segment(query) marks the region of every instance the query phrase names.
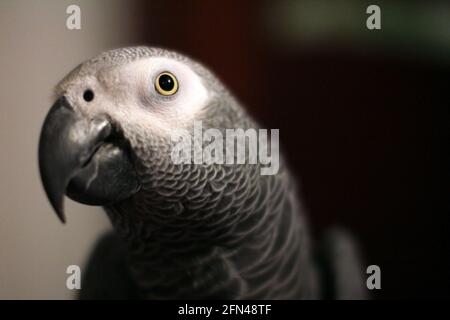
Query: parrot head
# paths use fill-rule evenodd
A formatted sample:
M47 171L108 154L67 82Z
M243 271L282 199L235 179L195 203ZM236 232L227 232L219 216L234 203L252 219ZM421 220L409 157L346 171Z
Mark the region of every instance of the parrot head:
M201 120L213 127L235 126L242 118L240 109L225 89L209 70L185 56L167 50L145 47L135 47L108 51L78 66L57 85L55 92L55 102L44 121L39 143L39 167L45 191L60 220L65 221L63 200L65 195L78 202L90 205L110 206L143 194L143 204L153 201L167 205L181 203L174 198L185 196L192 189L190 185L201 172L193 169L193 165L175 165L170 158L173 141L170 136L175 130L192 128L194 120Z

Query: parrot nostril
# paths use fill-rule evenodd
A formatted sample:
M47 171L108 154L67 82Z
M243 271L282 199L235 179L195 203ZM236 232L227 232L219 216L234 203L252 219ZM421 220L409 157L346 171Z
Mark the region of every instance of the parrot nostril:
M83 95L83 99L87 102L89 102L93 100L94 98L94 92L91 90L89 89L85 91Z

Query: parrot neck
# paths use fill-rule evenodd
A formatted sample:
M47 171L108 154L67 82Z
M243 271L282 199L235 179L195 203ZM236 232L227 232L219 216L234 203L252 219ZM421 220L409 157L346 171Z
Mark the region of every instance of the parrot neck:
M146 298L166 299L197 298L246 298L251 299L313 297L316 293L312 288L316 279L312 273L311 260L309 256L309 238L298 204L288 183L276 176L261 176L251 173L253 179L242 179L238 184L230 182L224 189L217 185L210 188L207 200L203 200L196 210L192 210L186 203L174 201L156 204L150 200L156 198L150 191L106 210L116 230L127 245L130 271ZM254 276L261 273L264 279L280 282L272 285L282 288L277 292L267 289L267 283Z

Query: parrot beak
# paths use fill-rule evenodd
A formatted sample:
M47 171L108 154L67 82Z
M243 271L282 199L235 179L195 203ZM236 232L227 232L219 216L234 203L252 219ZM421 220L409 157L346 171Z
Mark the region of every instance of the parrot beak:
M108 205L127 198L139 190L139 183L130 156L129 147L126 142L115 127L107 117L100 117L88 119L75 111L64 96L57 100L50 110L44 122L40 136L38 156L40 173L44 188L48 198L57 215L64 224L65 220L63 202L65 193L75 201L91 205Z

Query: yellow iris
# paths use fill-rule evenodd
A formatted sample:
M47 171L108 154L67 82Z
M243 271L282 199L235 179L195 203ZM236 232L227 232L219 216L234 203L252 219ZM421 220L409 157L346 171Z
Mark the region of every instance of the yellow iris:
M169 72L164 72L160 74L159 74L155 82L155 87L158 93L162 94L160 95L168 96L172 95L176 93L178 89L178 82L175 76Z

